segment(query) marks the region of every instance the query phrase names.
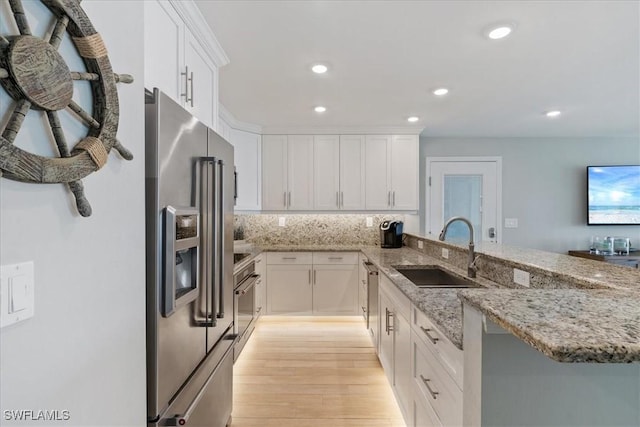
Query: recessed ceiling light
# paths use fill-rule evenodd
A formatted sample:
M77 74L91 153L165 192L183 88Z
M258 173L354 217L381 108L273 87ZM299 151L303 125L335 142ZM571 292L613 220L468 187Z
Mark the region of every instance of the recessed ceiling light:
M328 68L326 65L322 64L316 64L311 67L312 71L317 74L322 74L326 72L327 72Z
M419 119L419 117L415 116L410 116L412 117L408 117L407 120L409 122L417 122Z
M325 112L326 110L327 109L323 106L316 106L314 109L316 112L321 113Z
M433 94L434 94L438 96L442 96L447 94L450 91L446 88L439 88L435 90L434 89Z
M554 118L559 116L561 115L561 111L555 110L551 111L546 112L546 116L550 118Z
M494 40L501 39L509 35L513 30L513 25L508 25L503 24L498 26L492 27L487 31L487 37Z

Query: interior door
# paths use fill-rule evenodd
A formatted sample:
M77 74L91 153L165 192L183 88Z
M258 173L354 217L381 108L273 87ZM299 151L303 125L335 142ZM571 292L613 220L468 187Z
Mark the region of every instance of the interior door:
M462 216L470 220L474 227L474 241L480 241L501 242L501 158L432 158L427 160L427 211L426 229L429 234L438 235L442 229L446 220L454 216ZM448 229L446 239L450 241L469 242L469 232L467 226L461 222L455 222Z

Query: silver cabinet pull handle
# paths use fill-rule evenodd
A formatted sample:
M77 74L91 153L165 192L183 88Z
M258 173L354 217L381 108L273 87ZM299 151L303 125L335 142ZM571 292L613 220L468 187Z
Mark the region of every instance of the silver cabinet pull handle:
M428 379L425 379L423 375L421 374L420 373L420 377L423 382L434 400L437 399L437 395L440 393L437 391L436 391L430 387L429 382L432 380Z
M329 260L341 260L344 258L342 257L328 257Z
M440 339L436 337L434 337L428 332L432 331L432 329L425 328L422 326L420 326L420 328L423 332L429 339L434 345L438 343L436 342Z
M291 193L289 190L288 195L288 201L287 206L290 207L291 205Z
M298 258L296 257L282 257L283 260L295 260Z
M189 84L190 80L189 69L187 65L185 68L185 72L180 74L185 77L185 88L184 93L181 93L181 96L185 98L185 103L190 103L189 94ZM192 77L192 72L191 74L191 79Z
M386 329L387 335L389 335L391 334L389 333L394 331L393 326L394 325L390 324L390 319L394 316L393 312L392 312L385 307L386 315Z
M311 286L312 283L311 276L311 270L308 270L308 282Z
M194 105L194 89L193 91L194 85L194 75L193 70L190 74L190 83L191 81L190 90L190 101L189 101L192 108Z

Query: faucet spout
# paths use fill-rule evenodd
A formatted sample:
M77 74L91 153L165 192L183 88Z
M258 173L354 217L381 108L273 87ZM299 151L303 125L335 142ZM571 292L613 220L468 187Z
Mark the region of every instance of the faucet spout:
M477 259L475 255L474 244L474 229L472 223L466 218L460 216L456 216L451 218L447 220L439 236L439 241L444 241L448 229L451 224L456 221L462 221L468 226L470 235L469 242L469 251L468 258L467 273L468 277L472 278L476 278L477 264L476 266Z

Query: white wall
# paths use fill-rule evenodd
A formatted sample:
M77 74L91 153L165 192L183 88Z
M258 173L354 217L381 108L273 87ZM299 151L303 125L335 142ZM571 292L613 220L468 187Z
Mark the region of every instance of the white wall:
M137 80L132 85L119 85L120 105L120 127L117 138L134 153L135 159L128 163L112 152L105 167L84 180L87 197L93 206L93 216L84 219L77 214L69 192L60 184L44 185L24 184L0 178L0 263L4 265L31 260L35 261L35 318L0 330L0 425L144 426L146 417L145 369L144 184L143 32L143 1L118 2L98 0L82 2L82 6L105 42L115 72L132 74ZM31 110L16 143L32 152L51 153L52 142L44 130L42 117ZM4 410L69 410L71 419L67 421L47 422L40 421L13 423L6 419ZM0 34L15 29L7 2L0 2ZM45 10L39 2L23 2L30 12L35 13L34 26L41 30L49 25L39 17ZM0 128L4 127L11 101L0 88ZM73 144L86 132L75 123L75 130L67 134L68 143ZM86 103L89 93L78 90L73 98ZM64 113L64 121L71 125L75 120Z
M420 139L420 191L422 202L420 213L423 233L425 216L425 157L454 156L503 156L503 218L517 218L520 224L517 229L503 229L503 244L534 248L562 253L570 249L588 249L590 235L615 236L629 236L634 247L640 247L640 226L587 226L586 165L624 164L640 164L640 139L634 138L424 138Z

